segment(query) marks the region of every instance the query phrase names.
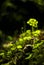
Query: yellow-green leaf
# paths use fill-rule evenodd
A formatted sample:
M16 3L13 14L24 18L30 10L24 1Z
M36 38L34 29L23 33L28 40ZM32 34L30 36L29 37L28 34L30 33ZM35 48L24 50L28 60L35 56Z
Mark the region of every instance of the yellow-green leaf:
M17 46L18 50L19 49L23 47L20 45Z

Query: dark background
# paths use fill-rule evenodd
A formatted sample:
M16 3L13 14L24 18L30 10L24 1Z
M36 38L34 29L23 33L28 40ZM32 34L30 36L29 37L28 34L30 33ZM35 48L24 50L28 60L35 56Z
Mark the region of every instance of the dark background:
M1 0L0 3L0 30L1 30L6 34L11 35L15 32L14 31L18 30L20 34L21 30L21 27L25 27L23 26L26 25L26 29L30 29L30 28L29 24L28 26L26 22L31 18L34 18L38 20L38 28L40 29L44 29L44 3L43 5L42 1L40 5L38 1L37 3L35 0L30 1L32 0L3 0L5 1ZM39 0L41 1L43 0Z

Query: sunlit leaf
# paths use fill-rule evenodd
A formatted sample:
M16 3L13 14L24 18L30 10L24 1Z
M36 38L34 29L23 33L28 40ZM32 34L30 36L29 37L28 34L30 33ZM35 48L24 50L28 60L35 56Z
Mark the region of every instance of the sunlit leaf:
M36 19L32 18L31 19L30 18L28 22L27 20L27 24L31 25L29 26L37 27L38 21Z
M24 37L23 39L24 41L27 40L27 37Z
M4 44L3 45L4 48L12 47L14 45L12 43L8 43L7 45L6 43Z
M20 45L17 46L18 50L19 49L23 47Z
M19 42L22 42L24 40L21 38L19 38Z
M0 53L0 57L2 55L4 55L4 53Z
M12 47L11 50L15 50L16 48L17 47Z

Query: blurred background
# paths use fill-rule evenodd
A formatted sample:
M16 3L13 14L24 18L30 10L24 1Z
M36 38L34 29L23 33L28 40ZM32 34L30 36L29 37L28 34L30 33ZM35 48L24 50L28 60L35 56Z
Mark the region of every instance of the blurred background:
M0 0L0 65L27 65L25 64L30 65L44 65L44 0ZM36 28L32 27L27 24L27 21L30 19L34 19L35 22L39 21L38 22L38 27ZM38 21L35 21L36 20ZM34 24L35 26L35 23Z
M15 33L15 30L17 33L20 33L23 28L23 26L25 28L25 31L26 29L30 29L30 26L29 25L28 26L26 22L31 18L34 18L37 19L39 23L38 23L38 27L39 29L44 29L44 0L0 0L0 30L3 31L4 34L6 34L6 35L13 35ZM18 31L18 32L17 32Z

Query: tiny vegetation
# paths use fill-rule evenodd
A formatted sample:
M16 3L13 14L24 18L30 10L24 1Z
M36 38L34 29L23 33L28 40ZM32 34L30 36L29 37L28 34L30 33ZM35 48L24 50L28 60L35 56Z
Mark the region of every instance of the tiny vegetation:
M5 42L1 45L2 47L0 50L0 65L27 65L25 64L30 65L44 65L44 36L42 40L42 37L41 33L43 34L44 34L44 33L42 33L42 31L40 30L38 30L38 21L36 19L32 18L30 18L27 22L28 25L31 26L31 31L30 29L25 31L19 35L19 38L9 36L7 37ZM2 34L1 31L0 33Z

